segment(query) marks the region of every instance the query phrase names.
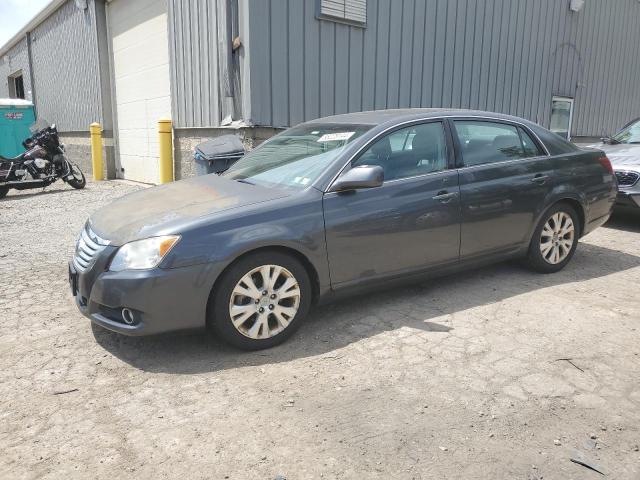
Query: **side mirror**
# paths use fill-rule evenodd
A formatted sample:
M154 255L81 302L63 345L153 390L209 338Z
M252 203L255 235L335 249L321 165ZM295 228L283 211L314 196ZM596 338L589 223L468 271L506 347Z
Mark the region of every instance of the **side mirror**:
M357 166L349 170L340 176L332 186L331 191L341 192L351 190L379 187L383 184L384 178L384 172L381 166L363 165L361 166Z

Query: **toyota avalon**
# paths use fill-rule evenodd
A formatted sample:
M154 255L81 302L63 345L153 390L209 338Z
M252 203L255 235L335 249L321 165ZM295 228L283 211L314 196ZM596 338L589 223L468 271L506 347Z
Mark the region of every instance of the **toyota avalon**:
M268 348L285 340L298 328L314 304L400 280L407 281L519 257L535 272L554 273L568 265L578 245L578 239L607 221L616 198L616 185L611 164L602 150L581 150L538 125L516 117L477 111L425 109L404 109L345 114L307 122L284 131L243 157L222 175L211 174L139 191L117 200L92 214L81 232L68 270L72 293L81 312L99 326L127 335L143 335L207 327L230 344L243 349Z

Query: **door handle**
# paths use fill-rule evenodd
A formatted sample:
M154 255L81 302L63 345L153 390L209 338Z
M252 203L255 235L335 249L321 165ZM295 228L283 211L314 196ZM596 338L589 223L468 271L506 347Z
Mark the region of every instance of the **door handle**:
M448 192L445 190L438 192L433 198L432 196L433 200L441 201L439 202L443 203L447 203L450 202L453 198L457 197L458 193L456 192Z
M542 184L544 184L549 178L549 176L547 175L537 174L531 180L531 182Z

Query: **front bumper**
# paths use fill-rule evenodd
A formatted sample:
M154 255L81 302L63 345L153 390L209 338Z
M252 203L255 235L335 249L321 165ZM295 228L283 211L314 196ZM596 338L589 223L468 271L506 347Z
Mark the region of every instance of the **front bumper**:
M77 306L80 312L96 324L108 329L122 334L135 336L150 335L173 331L199 329L204 328L206 324L206 309L210 291L220 271L214 264L207 264L171 269L163 269L157 268L149 270L114 272L106 271L98 260L87 272L78 272L71 261L69 265L69 282ZM134 313L134 322L128 325L121 316L123 307Z
M631 207L636 208L640 208L640 191L636 192L632 192L623 190L619 190L617 195L616 202L616 206Z

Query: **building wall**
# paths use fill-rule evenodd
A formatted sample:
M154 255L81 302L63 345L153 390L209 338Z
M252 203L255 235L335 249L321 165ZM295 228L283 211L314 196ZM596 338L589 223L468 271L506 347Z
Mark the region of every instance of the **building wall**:
M6 98L10 97L9 92L9 86L8 77L22 69L25 94L26 99L32 100L31 92L32 87L28 55L27 38L25 37L5 54L4 56L0 57L0 98Z
M240 73L240 63L244 61L243 50L232 52L231 40L238 35L239 21L238 0L169 0L169 24L173 110L174 123L177 128L206 127L219 126L225 117L230 116L234 121L243 118L241 102Z
M265 0L250 3L248 22L251 48L250 121L258 125L287 126L322 116L352 111L404 107L447 107L489 110L517 115L549 126L552 95L576 97L572 135L577 136L596 136L610 132L640 113L640 90L636 87L640 72L640 62L633 60L640 37L640 3L636 0L587 0L581 13L570 12L569 0L367 0L367 24L365 29L315 18L317 0Z
M61 131L86 131L92 122L102 122L102 107L100 93L100 81L97 50L95 7L93 0L88 2L88 7L84 10L77 8L74 1L70 0L32 31L32 51L33 73L35 80L35 100L39 117L56 123Z
M75 0L68 0L29 33L0 59L0 97L9 96L7 76L22 68L26 95L31 91L38 117L56 124L66 145L69 158L79 164L87 175L91 174L90 149L88 131L90 123L99 122L104 126L105 152L105 169L109 178L115 177L115 160L114 156L108 57L104 11L104 0L88 0L86 9L77 8ZM30 53L28 42L30 38Z

